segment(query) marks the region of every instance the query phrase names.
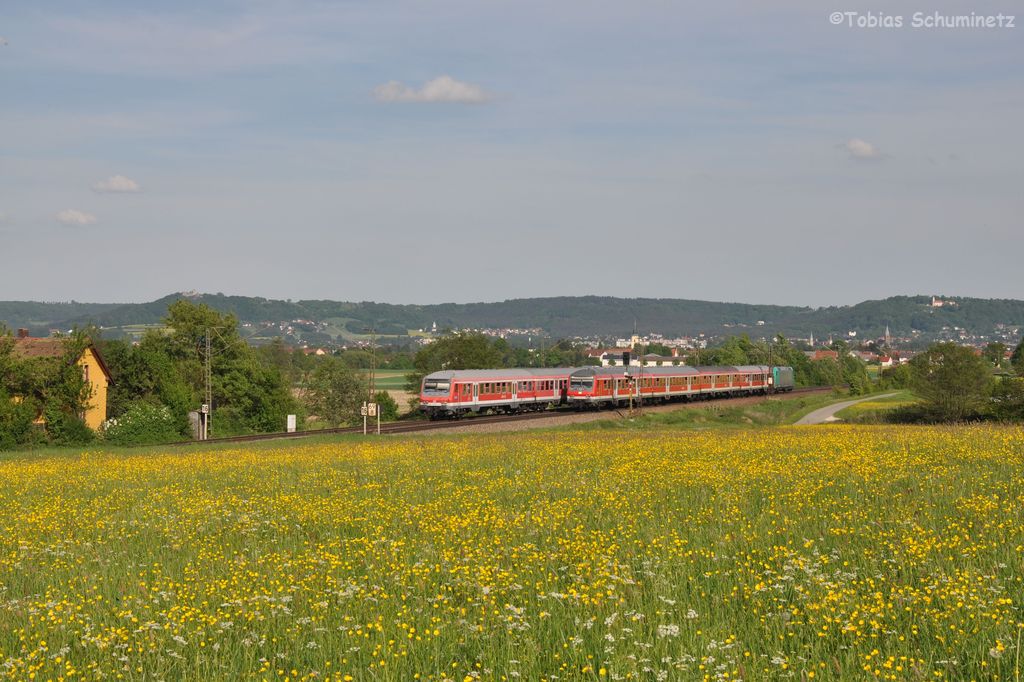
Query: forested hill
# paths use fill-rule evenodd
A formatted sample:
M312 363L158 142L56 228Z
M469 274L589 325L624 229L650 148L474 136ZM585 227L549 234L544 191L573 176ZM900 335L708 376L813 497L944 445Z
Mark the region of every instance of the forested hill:
M308 321L330 336L347 337L363 334L371 325L381 334L400 334L437 324L438 328L495 328L542 329L553 337L590 336L624 336L631 332L635 323L640 332L658 332L667 336L707 334L718 336L745 332L755 336L778 333L795 336L842 334L855 330L860 338L880 336L887 324L894 335L907 336L916 331L930 337L945 328L962 328L973 334L989 334L999 325L1024 327L1024 300L945 297L954 303L933 308L931 296L900 296L848 306L817 308L713 302L678 299L630 299L594 296L517 299L491 303L408 305L320 300L286 301L242 296L174 294L152 302L137 304L112 304L0 302L0 320L10 328L28 327L35 335L92 323L108 329L159 324L171 302L183 298L206 304L219 311L233 313L244 323Z

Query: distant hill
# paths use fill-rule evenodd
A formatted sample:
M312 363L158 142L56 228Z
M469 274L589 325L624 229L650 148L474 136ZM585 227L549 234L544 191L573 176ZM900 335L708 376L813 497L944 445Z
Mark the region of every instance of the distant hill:
M859 339L879 337L887 324L893 336L944 336L957 327L972 335L990 336L999 326L1024 327L1024 300L947 297L945 306L933 307L931 296L900 296L848 306L817 308L713 302L680 299L622 298L592 296L515 299L491 303L408 305L320 300L287 301L217 294L174 294L149 303L115 304L0 302L0 320L10 328L27 327L35 334L44 334L51 328L66 329L91 323L114 329L159 324L169 304L182 298L204 303L219 311L234 313L241 321L258 328L266 321L269 335L275 335L280 325L303 319L296 328L318 342L331 338L341 340L361 337L372 325L379 334L398 335L437 324L438 328L498 328L541 329L553 337L629 335L635 325L640 332L657 332L667 336L706 334L712 336L747 333L754 337L780 333L793 337L844 335L855 330Z
M105 304L72 302L36 302L0 301L0 321L14 329L23 327L37 330L44 328L48 328L56 322L67 320L98 316L123 306L125 304Z

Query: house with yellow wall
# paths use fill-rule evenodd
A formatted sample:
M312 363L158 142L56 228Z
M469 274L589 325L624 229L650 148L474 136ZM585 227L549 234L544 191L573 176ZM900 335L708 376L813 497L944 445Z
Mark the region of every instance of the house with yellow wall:
M111 380L111 375L99 352L94 346L90 345L84 351L76 363L82 370L84 379L90 387L90 396L82 417L88 427L95 430L100 428L107 416L107 393ZM65 351L64 341L59 338L36 338L28 336L27 330L19 329L12 350L13 355L23 358L63 357Z

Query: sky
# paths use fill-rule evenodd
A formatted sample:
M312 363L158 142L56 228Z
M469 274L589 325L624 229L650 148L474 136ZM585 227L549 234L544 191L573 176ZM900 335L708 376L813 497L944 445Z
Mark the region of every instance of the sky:
M0 3L0 300L148 301L184 289L278 298L431 303L588 294L823 306L911 293L1024 298L1021 245L1024 240L1024 7L1014 2L795 0L756 2L458 0L386 1L23 2ZM952 20L951 15L1014 15L1014 26L985 28L916 26Z

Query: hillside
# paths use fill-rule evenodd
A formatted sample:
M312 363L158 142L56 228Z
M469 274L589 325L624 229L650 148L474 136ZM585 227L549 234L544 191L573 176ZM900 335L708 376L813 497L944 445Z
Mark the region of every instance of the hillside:
M947 337L955 327L975 336L989 336L1001 325L1012 328L1024 326L1024 301L1004 299L946 298L955 304L932 308L928 296L900 296L848 306L819 308L646 298L630 299L597 296L515 299L492 303L409 305L321 300L288 301L217 294L195 294L187 298L236 315L239 320L259 329L266 322L267 335L275 335L280 325L302 320L296 327L318 341L358 338L372 326L383 335L399 335L436 324L438 328L494 328L541 329L551 337L628 335L635 324L641 332L655 331L668 336L705 334L715 336L746 332L756 337L779 333L794 337L842 335L855 330L859 338L879 337L887 324L893 336ZM187 295L177 293L146 304L112 304L0 302L0 320L11 328L26 327L36 334L44 334L51 328L66 329L91 323L113 329L159 324L169 304Z

